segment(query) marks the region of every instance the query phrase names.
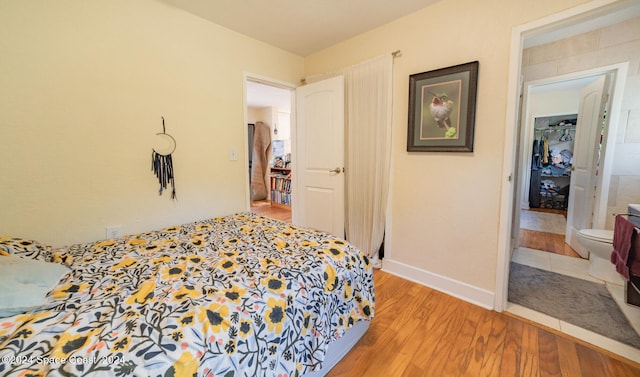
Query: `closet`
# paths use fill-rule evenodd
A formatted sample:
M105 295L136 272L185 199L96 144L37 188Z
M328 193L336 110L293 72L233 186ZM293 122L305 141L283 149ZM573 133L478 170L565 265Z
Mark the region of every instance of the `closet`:
M569 191L572 169L575 133L576 129L577 114L568 114L568 115L536 117L534 127L534 138L532 152L531 179L530 183L529 202L530 208L545 208L563 210L567 211Z

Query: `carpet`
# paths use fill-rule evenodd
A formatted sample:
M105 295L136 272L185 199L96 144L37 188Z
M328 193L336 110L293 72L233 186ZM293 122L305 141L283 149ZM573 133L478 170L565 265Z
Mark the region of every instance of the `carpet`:
M546 232L565 235L566 225L566 220L564 216L560 214L542 212L526 210L521 210L520 225L521 228L530 230Z
M508 295L509 301L542 313L640 349L640 337L634 330L609 293L604 285L527 266L512 262L510 271Z

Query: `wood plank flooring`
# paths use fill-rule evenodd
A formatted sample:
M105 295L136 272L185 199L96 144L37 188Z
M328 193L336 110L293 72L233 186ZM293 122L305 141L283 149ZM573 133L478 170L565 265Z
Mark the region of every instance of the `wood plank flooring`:
M500 313L482 308L413 282L408 281L377 269L374 274L376 289L375 317L368 331L344 359L329 372L328 377L363 376L435 376L439 377L460 376L528 376L623 377L640 376L640 365L576 339L506 313Z
M520 246L532 249L539 250L572 257L581 258L581 256L567 244L566 244L564 235L546 232L537 231L525 229L520 229L519 233L520 239Z
M528 248L572 257L581 258L581 256L567 244L566 244L564 235L546 232L524 229L521 228L519 232L520 246ZM539 209L533 208L528 211L542 212L560 214L566 218L567 212L562 210L548 209Z
M482 308L429 288L376 269L374 273L376 292L375 317L369 329L352 350L329 373L327 377L383 376L388 377L510 376L621 377L640 377L640 365L582 341L505 312L500 313ZM579 257L570 247L564 248L564 237L548 233L524 230L521 234L521 246L554 252L566 255L572 252ZM291 222L291 211L269 206L269 202L253 202L251 210L257 214Z
M272 207L269 201L263 200L265 201L255 201L251 202L251 212L264 216L274 218L283 221L287 222L291 222L291 210L278 207Z

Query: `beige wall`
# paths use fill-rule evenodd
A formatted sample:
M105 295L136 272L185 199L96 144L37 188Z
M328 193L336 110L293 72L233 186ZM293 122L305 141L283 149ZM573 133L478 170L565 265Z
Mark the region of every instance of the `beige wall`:
M305 58L305 74L311 75L351 65L378 55L400 49L403 56L394 60L394 90L392 164L391 225L385 258L385 267L418 280L442 287L448 284L471 288L460 295L479 295L483 304L492 305L497 259L501 185L511 30L514 27L572 7L583 2L578 0L506 1L443 0L423 10ZM406 153L408 78L412 74L468 62L476 60L480 62L474 153Z
M298 78L355 64L381 54L400 49L403 55L394 62L394 99L391 212L386 265L438 283L449 281L486 296L479 301L491 303L495 284L510 41L512 28L586 2L582 0L501 1L446 0L303 59L152 0L97 0L21 1L0 1L0 167L3 177L0 181L0 234L26 237L57 245L101 239L107 225L122 225L125 234L246 209L246 188L242 76L246 72L286 82L298 82ZM480 60L474 153L406 153L408 76L412 74L472 61ZM167 131L176 137L178 148L174 153L178 202L157 195L157 184L150 170L150 155L155 133L161 130L160 116L167 118ZM240 161L228 161L229 147L238 148ZM624 136L636 140L637 128ZM630 110L630 123L639 118Z
M628 203L640 203L640 16L623 22L576 36L551 43L526 49L523 53L523 74L525 81L546 78L629 61L629 68L627 76L616 138L616 152L608 154L607 158L613 158L613 166L607 214L626 213ZM607 215L606 224L608 229L613 229L614 217Z
M12 0L0 2L0 193L0 234L30 238L55 245L61 245L104 238L106 225L121 225L125 234L192 221L246 209L246 189L243 92L243 71L287 82L297 82L304 72L302 58L228 30L159 2L151 0L92 0L26 1ZM156 133L162 131L161 116L165 116L167 131L178 141L174 159L177 201L172 201L167 194L158 197L158 183L150 169L152 148ZM230 147L238 148L240 160L231 162L228 156Z

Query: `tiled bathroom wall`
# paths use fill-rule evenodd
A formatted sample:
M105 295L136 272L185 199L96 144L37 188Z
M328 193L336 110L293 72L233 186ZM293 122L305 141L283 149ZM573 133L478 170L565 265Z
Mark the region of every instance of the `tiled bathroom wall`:
M629 61L629 69L625 87L614 156L608 207L608 214L627 213L627 203L640 203L640 16L629 20L600 29L550 43L525 49L522 59L524 82L561 75ZM614 216L607 216L607 229L613 229Z

